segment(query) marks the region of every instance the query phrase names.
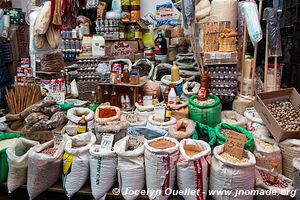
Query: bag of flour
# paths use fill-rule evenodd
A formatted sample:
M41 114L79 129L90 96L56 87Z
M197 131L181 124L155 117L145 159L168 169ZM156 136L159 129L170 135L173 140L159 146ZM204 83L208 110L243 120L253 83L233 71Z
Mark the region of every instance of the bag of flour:
M68 197L71 197L83 187L89 177L89 149L95 144L96 140L95 136L91 131L86 133L80 134L73 137L68 137L65 147L65 152L63 156L63 185L65 193Z
M132 151L128 150L128 143L130 136L127 136L115 143L114 148L118 156L118 165L117 169L118 171L118 179L120 190L124 199L127 200L132 200L137 199L139 195L137 194L131 195L125 192L130 191L141 191L144 187L145 183L144 160L144 145L142 145L133 150Z
M31 148L32 147L39 144L39 142L34 141L22 138L19 138L13 146L8 148L6 152L7 153L7 157L9 168L7 182L8 192L11 193L15 190L21 186L26 183L27 178L28 158L28 152Z
M199 191L199 193L192 195L184 194L183 196L185 200L206 199L208 187L208 182L210 165L211 159L210 155L211 153L211 149L208 143L200 140L184 139L180 143L180 157L177 163L177 183L179 190L185 190L185 188L189 188L195 191Z
M89 151L91 156L90 157L90 172L91 188L93 196L95 200L101 199L105 199L106 194L112 187L115 183L117 178L116 174L117 162L117 154L113 151L112 151L101 149L99 145L94 145Z
M54 140L35 146L29 150L28 157L28 167L27 188L30 199L33 199L46 190L52 186L61 178L62 170L62 157L66 141L65 136L63 140L59 145L58 148L54 148Z
M150 199L154 199L167 200L169 196L169 192L168 191L173 189L175 181L176 171L176 163L178 158L179 152L179 145L178 141L174 138L166 137L161 137L151 140L145 141L145 155L146 177L146 182L147 188L151 191L161 191L159 192L155 192L148 194Z

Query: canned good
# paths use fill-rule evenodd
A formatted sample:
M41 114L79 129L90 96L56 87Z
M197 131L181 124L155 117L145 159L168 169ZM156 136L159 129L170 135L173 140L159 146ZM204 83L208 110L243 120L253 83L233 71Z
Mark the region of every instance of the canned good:
M140 20L140 11L138 10L133 10L130 12L131 18L131 22L136 22Z

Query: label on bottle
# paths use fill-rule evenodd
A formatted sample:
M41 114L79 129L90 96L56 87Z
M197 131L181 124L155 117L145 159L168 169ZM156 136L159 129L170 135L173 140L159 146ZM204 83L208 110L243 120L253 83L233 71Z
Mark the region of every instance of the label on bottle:
M171 105L176 105L177 98L176 97L172 97L170 98L169 96L168 101L168 103Z
M159 103L157 98L156 98L152 100L152 104L155 105Z
M155 54L161 54L161 44L157 43L155 45Z
M170 110L166 110L166 116L167 118L171 118L172 114L172 111Z
M66 94L71 94L71 86L70 85L66 85Z
M198 93L198 97L199 99L203 99L203 100L207 99L207 90L205 88L201 88Z
M151 106L153 103L152 96L143 96L143 105L146 106Z
M86 127L87 126L79 125L77 127L77 133L83 133L87 132Z

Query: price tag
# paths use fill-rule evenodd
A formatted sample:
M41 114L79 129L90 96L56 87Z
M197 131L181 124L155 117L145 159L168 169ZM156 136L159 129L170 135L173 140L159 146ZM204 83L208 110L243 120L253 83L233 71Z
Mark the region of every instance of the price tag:
M126 113L126 120L131 123L136 123L138 120L138 118L136 114L132 113L128 113L127 115Z
M143 96L143 102L144 106L148 106L152 105L152 96Z
M59 132L54 132L53 134L54 144L54 148L58 148L63 139L63 135Z
M132 151L136 149L144 144L144 135L131 135L129 136L128 145L128 150Z
M247 139L246 135L235 132L231 131L227 133L227 138L224 147L224 151L233 156L239 159L242 159L243 154L244 150L244 146L247 140Z
M165 113L166 107L163 103L162 105L155 105L154 108L154 120L160 122L164 122L165 118Z
M101 142L100 146L102 150L103 149L111 151L113 144L114 138L114 134L104 133L102 136Z

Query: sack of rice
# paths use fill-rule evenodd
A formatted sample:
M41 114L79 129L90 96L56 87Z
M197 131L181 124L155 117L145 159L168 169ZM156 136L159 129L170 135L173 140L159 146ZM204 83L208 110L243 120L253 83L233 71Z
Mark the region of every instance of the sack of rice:
M232 199L237 199L252 200L254 196L250 195L246 195L240 194L235 197L235 192L237 189L246 191L247 190L253 190L255 183L255 165L256 163L254 155L250 151L244 150L244 154L242 159L235 158L224 151L224 145L221 145L214 148L214 155L212 159L212 163L209 186L210 186L210 190L220 190L218 191L227 190L233 190L232 194L227 198ZM216 195L212 195L215 200L222 200L225 198L221 195L214 194Z
M117 154L113 151L106 150L102 149L99 145L93 145L89 151L91 156L89 161L90 165L90 172L91 188L93 196L95 200L104 199L106 195L106 194L112 187L115 183L117 178Z
M149 105L147 106L141 105L137 102L135 102L135 106L138 111L143 112L150 112L154 111L154 105Z
M21 137L21 135L13 133L1 133L0 136L0 158L1 156L0 163L0 182L2 182L6 181L8 173L8 169L7 154L6 152L7 148L11 147L16 143L17 139Z
M46 190L52 186L59 180L61 179L62 169L62 157L66 141L66 136L56 149L54 146L54 140L52 140L43 144L37 145L30 149L28 155L28 165L27 186L28 193L30 199L33 199Z
M94 112L91 110L87 108L77 107L79 108L73 108L69 109L67 113L67 117L69 121L68 124L73 124L77 125L79 121L82 117L82 115L85 115L85 119L86 119L88 123L88 127L92 127L94 123Z
M122 195L125 200L132 200L136 199L140 195L135 193L131 195L126 191L139 191L143 190L145 183L144 150L144 144L138 147L133 150L129 149L128 141L130 137L127 136L115 143L114 148L118 156L118 165L117 169L118 173L118 180L120 189Z
M120 119L121 113L120 108L113 106L100 106L96 109L95 116L95 122L102 123L110 122L115 121L121 120Z
M21 186L26 183L27 178L28 158L28 151L34 146L39 144L39 142L34 141L25 139L23 138L19 138L14 145L8 148L6 152L7 154L7 159L9 167L8 175L7 180L7 184L8 192L11 193L15 190Z
M293 172L293 184L295 188L296 192L295 200L300 200L300 158L294 158L293 161L293 169L294 167Z
M239 126L245 129L247 128L247 122L246 118L235 111L231 111L230 110L226 111L222 111L221 114L221 123L225 123L230 124L235 126Z
M208 182L209 172L211 160L210 153L211 155L211 149L209 145L205 142L200 140L184 139L180 141L180 157L177 163L177 183L179 190L185 190L185 188L189 188L193 191L200 191L195 194L184 194L183 196L185 200L206 199L206 196L208 188Z
M126 130L126 135L144 135L144 138L148 140L151 140L160 137L164 136L167 137L171 137L171 136L168 132L168 131L158 128L151 128L143 126L136 126L134 127L128 127L127 132Z
M182 139L187 138L191 138L191 137L195 130L195 123L191 120L184 118L179 120L178 120L175 125L171 126L168 131L171 135L171 136L175 138L179 141Z
M215 129L203 124L199 123L200 122L195 122L195 131L193 135L192 134L192 139L197 140L201 140L207 142L210 146L213 149L215 145L217 138L216 139L216 134Z
M96 140L95 136L92 132L88 132L72 137L68 137L65 147L65 152L63 156L63 185L65 193L69 198L71 197L83 187L89 177L89 149L95 144Z
M272 168L272 163L275 162L279 164L278 168L277 169L279 173L282 173L282 158L280 149L277 143L273 139L264 137L254 137L254 141L255 147L254 153L256 160L256 165L263 168L271 170Z
M147 140L145 143L145 155L146 177L146 183L148 190L153 191L161 191L153 193L148 194L150 199L156 199L167 200L169 196L169 192L166 192L173 189L175 183L176 171L176 163L178 158L179 152L179 144L177 140L173 138L165 137L161 137L151 140Z
M293 167L292 163L294 158L298 158L300 154L300 140L296 139L288 139L284 141L279 143L279 146L281 150L282 157L282 161L283 175L291 179L293 179Z
M255 173L256 177L255 189L264 190L265 192L271 190L273 194L269 195L263 195L260 193L259 195L255 195L255 199L258 200L292 200L295 195L295 191L293 185L293 183L291 179L289 179L281 174L278 175L278 180L276 184L271 184L268 180L268 176L269 170L264 168L256 167Z
M152 116L149 116L147 124L147 127L154 128L160 128L165 130L169 130L170 127L174 125L176 125L176 119L173 117L171 117L171 120L166 122L159 122L155 120L154 119L154 115L150 115Z
M246 116L247 122L247 130L254 136L270 137L271 136L268 130L264 124L261 118L257 112L254 107L249 107L248 109L247 107L244 113L245 118Z

